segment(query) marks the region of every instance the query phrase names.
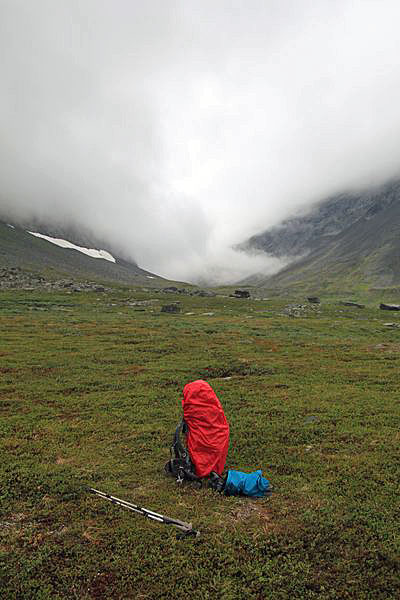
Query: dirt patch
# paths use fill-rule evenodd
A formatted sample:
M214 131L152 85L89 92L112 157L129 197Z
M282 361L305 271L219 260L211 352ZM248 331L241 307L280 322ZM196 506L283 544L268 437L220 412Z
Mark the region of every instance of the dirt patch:
M241 521L246 521L252 518L256 518L257 520L266 521L266 522L271 520L271 514L269 510L264 506L256 502L248 500L243 502L239 507L235 507L232 511L230 515L232 519L236 522Z
M89 393L94 389L89 386L85 386L83 385L81 386L74 386L65 388L59 392L64 396L75 395L83 395Z
M256 339L255 341L256 345L263 347L266 352L276 352L278 351L278 347L272 342L270 340Z
M71 421L75 420L80 419L82 413L78 412L63 412L65 413L61 413L57 414L57 417L61 422L66 421Z
M144 366L138 365L131 365L127 367L119 374L124 375L126 376L133 375L134 375L142 372L146 370Z
M18 369L13 367L0 367L0 374L3 374L14 373L18 371Z
M92 544L98 545L100 544L100 540L96 535L97 531L95 527L89 527L83 532L82 537L84 538Z
M232 509L228 515L228 523L235 528L239 528L246 527L246 529L251 529L256 537L260 536L268 536L274 533L284 532L288 530L292 531L301 527L295 516L297 512L288 511L283 515L279 512L274 510L271 504L266 505L256 500L244 499L239 505Z
M0 527L4 528L5 529L10 529L18 526L22 522L26 519L26 514L22 513L16 513L8 516L6 520L2 521L0 521Z
M71 462L72 462L73 459L71 458L64 458L60 456L58 456L56 460L56 464L61 465L67 464Z

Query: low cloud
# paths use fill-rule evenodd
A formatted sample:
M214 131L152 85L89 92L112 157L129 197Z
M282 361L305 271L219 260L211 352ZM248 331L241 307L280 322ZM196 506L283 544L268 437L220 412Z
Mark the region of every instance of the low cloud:
M177 279L185 280L202 285L227 285L239 282L246 279L249 275L258 274L268 275L276 272L287 264L287 261L269 256L262 252L252 251L248 253L243 251L236 250L230 247L212 249L208 247L205 253L190 257L190 262L192 270L192 275L187 276L186 265L179 259L171 263L170 267L171 271Z
M88 228L124 257L134 259L143 267L167 277L192 281L231 282L256 271L271 272L281 263L265 256L247 256L230 248L274 224L298 208L336 192L378 183L400 173L400 73L399 2L389 1L290 1L164 1L103 3L96 0L38 0L33 3L5 0L0 5L0 212L17 220L30 218Z

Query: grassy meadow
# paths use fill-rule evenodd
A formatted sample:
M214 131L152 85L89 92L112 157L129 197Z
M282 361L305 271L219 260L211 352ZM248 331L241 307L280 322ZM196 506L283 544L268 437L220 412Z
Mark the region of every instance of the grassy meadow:
M295 311L287 311L288 298L240 300L228 297L202 298L120 288L105 294L8 290L0 292L0 596L1 600L116 599L333 599L394 599L400 596L399 573L399 367L400 329L384 326L388 322L400 323L400 314L379 311L375 299L364 309L341 306L332 299ZM224 496L186 484L179 488L164 472L172 436L181 414L181 392L185 383L200 378L209 381L220 399L231 427L231 443L226 467L249 471L261 468L275 489L271 498L256 500ZM176 530L147 520L86 493L88 485L192 524L202 535L196 539L176 540ZM181 314L160 313L161 304L180 300Z

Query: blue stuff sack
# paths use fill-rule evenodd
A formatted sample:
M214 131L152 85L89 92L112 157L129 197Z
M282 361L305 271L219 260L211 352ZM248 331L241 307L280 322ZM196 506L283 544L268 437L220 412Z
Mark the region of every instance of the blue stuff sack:
M269 480L262 476L262 471L258 470L255 472L247 474L239 471L229 470L224 490L225 494L229 496L232 495L238 495L240 494L252 497L263 497L271 493Z

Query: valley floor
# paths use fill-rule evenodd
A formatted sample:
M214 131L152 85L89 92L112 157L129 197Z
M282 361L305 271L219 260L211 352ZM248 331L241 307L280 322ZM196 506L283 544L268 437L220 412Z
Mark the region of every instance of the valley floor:
M399 579L399 368L400 328L385 326L388 321L400 324L400 313L380 312L375 304L363 309L341 306L332 301L290 308L286 299L242 300L226 297L197 297L120 289L101 293L68 294L62 291L10 290L0 291L0 446L0 586L2 599L207 599L395 599L400 594ZM270 499L229 498L189 485L179 487L163 473L172 435L181 415L181 392L185 383L200 378L208 380L220 398L231 427L231 443L226 467L249 471L261 468L276 490ZM87 493L87 485L191 523L202 532L199 539L176 540L176 531L125 511ZM160 313L162 304L180 301L180 314Z

